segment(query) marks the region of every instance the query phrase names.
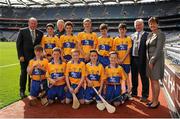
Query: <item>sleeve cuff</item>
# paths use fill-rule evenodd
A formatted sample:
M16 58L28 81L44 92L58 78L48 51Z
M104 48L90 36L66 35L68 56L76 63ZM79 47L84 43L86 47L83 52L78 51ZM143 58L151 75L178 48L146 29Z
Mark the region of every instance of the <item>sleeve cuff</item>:
M155 59L154 55L153 58L152 56L149 62L149 64L154 64L155 60Z

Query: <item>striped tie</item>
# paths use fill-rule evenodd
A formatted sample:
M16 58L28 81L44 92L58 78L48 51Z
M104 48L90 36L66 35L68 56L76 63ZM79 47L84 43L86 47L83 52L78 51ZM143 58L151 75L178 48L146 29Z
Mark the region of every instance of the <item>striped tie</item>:
M138 43L140 32L138 32L137 38L135 42L134 55L137 56L138 56L138 49L139 41Z
M33 44L35 41L35 31L33 30L31 31L32 39Z

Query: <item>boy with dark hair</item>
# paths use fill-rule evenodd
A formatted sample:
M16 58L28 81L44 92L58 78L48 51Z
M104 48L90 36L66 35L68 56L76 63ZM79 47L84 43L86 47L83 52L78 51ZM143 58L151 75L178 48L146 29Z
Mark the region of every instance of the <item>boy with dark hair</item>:
M44 50L44 54L46 58L50 61L51 61L52 57L53 48L57 47L57 43L59 39L55 34L54 36L54 25L52 23L48 23L46 26L47 35L44 35L42 39L41 44Z
M67 21L65 24L65 29L66 33L60 37L59 43L58 44L59 46L62 50L63 59L67 62L71 60L72 56L71 58L71 50L75 48L78 48L78 43L77 36L75 35L73 35L73 23L71 21Z
M115 50L118 54L118 64L121 65L128 76L128 79L126 81L126 92L130 93L130 87L127 86L130 84L129 78L130 68L130 52L132 45L132 41L130 37L128 36L126 36L127 29L126 24L122 23L120 23L118 27L119 34L114 40L113 50ZM128 93L129 100L133 100L132 96L129 94Z
M120 99L113 100L118 97L122 94L125 93L125 81L127 78L127 76L122 67L117 64L118 54L116 52L112 51L112 53L111 51L109 56L110 64L110 65L105 68L105 73L107 77L105 84L106 84L106 92L105 97L107 101L111 102L116 106L120 105L122 103Z
M95 87L99 94L103 93L102 92L103 86L103 80L105 79L104 70L104 69L101 63L98 62L98 52L95 50L90 50L90 62L86 64L86 80L88 85L85 91L85 103L88 104L92 102L93 101L93 97L97 98L96 99L97 104L98 103L100 102L100 98L99 97L96 93L92 87Z
M36 104L36 100L39 94L42 90L46 90L47 88L47 80L45 76L47 68L48 62L48 60L43 58L42 55L43 57L43 49L40 45L36 45L34 49L35 54L35 58L31 60L30 60L29 64L27 68L27 71L31 78L31 82L30 95L29 97L30 101L30 105L32 105L32 106Z
M108 28L107 24L101 24L99 28L99 29L101 33L101 35L98 39L97 47L99 55L99 59L98 57L100 63L105 67L108 65L109 65L109 60L108 55L109 57L109 53L112 49L113 43L113 38L108 35Z
M59 48L55 47L53 50L53 51L52 55L53 59L48 65L47 71L46 75L49 82L49 89L47 95L48 99L48 103L50 103L50 104L54 102L54 101L57 96L57 100L61 101L61 103L64 103L65 101L65 91L64 89L66 85L65 84L65 78L64 74L66 66L66 64L60 59L61 55L61 52Z

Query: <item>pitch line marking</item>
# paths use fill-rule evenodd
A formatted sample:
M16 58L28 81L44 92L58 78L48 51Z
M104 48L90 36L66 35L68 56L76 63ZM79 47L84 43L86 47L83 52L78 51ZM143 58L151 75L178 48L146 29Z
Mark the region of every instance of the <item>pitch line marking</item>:
M4 68L14 66L19 64L20 63L16 63L12 64L6 65L1 65L0 68Z

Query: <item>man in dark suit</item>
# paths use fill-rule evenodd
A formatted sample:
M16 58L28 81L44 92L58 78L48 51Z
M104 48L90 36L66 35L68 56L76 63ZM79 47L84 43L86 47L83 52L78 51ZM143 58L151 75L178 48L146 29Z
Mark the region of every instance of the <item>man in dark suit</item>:
M18 56L20 63L21 68L20 81L20 97L23 98L25 97L26 84L27 80L27 67L30 60L35 57L34 52L34 46L37 46L35 45L40 44L43 34L43 32L37 29L37 19L32 17L28 21L28 27L20 29L17 39L16 45L17 49ZM30 77L29 80L29 86L29 91L30 89Z
M140 101L144 101L143 102L147 101L147 99L149 95L149 79L147 78L146 71L146 42L148 34L147 32L143 31L144 25L143 21L142 19L138 19L134 21L134 26L136 30L136 31L133 35L132 33L132 38L133 44L131 52L131 67L132 79L132 95L133 97L137 96L138 92L137 93L138 81L138 73L140 74L142 85L142 95Z

